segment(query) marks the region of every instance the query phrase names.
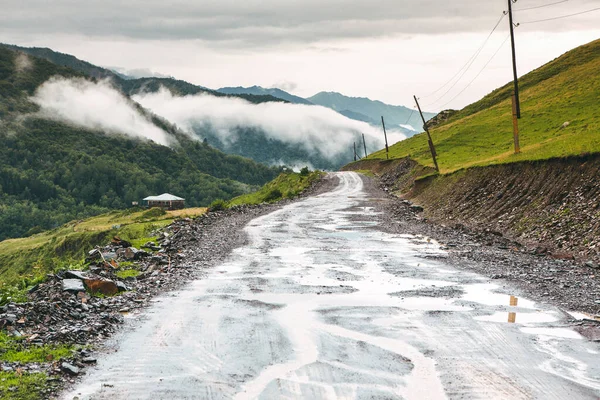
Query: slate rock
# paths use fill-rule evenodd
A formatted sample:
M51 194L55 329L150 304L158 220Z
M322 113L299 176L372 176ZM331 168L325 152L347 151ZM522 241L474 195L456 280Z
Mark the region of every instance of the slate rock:
M75 293L80 292L84 292L85 290L84 284L83 284L82 280L78 279L66 279L62 280L62 290L65 291Z
M117 281L116 284L117 287L119 292L123 291L127 291L130 290L128 286L124 283L120 281Z
M66 362L63 362L61 365L61 371L62 371L70 375L71 375L75 376L79 374L80 370L79 368L73 365Z
M81 271L72 270L70 271L66 271L64 274L65 278L72 279L76 279L83 280L87 278L86 274L85 273Z
M592 261L588 261L585 263L585 267L586 266L593 269L600 269L600 265Z

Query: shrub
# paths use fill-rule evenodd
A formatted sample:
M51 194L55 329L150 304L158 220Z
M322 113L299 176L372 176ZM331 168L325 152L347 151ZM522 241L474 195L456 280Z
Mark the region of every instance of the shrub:
M220 211L225 210L227 207L227 202L221 199L217 199L210 204L209 208L209 212Z
M136 218L137 221L140 221L148 219L152 219L165 215L167 212L163 209L158 207L154 207L143 213L143 214Z
M273 189L266 195L264 200L267 202L270 202L278 200L282 198L283 196L282 192L278 189L276 188L274 189Z
M300 174L302 176L308 176L310 172L310 170L306 166L301 169Z

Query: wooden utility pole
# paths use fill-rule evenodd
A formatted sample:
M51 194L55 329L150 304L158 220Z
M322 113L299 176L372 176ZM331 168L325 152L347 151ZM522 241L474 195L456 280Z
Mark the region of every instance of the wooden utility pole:
M428 142L430 150L432 156L436 171L440 172L439 171L439 169L437 161L437 155L431 136L429 131L427 125L426 121L424 117L418 101L416 96L415 94L414 98L423 122L423 127L427 134L428 138Z
M521 119L520 103L519 94L518 77L517 73L516 56L515 44L514 31L513 14L512 7L512 3L518 0L508 0L508 7L510 30L511 41L512 53L512 58L514 81L514 93L516 104L516 112L517 118Z
M515 154L519 154L520 152L519 133L518 121L517 108L517 102L516 97L514 94L512 97L512 104L513 126L513 130L514 142Z
M365 159L368 155L366 146L366 142L364 132L362 135L363 141L364 149Z
M381 118L382 122L383 129L384 133L386 150L386 159L389 159L389 150L387 138L387 134L384 119L383 115Z
M356 146L356 142L354 142L354 161L357 161L357 157Z

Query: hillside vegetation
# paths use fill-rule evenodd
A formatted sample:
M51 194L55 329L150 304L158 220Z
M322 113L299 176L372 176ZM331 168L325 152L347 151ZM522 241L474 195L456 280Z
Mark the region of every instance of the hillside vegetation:
M158 209L145 210L139 209L119 210L82 220L70 222L58 228L40 233L26 238L11 239L0 242L0 293L11 294L6 290L17 283L24 288L30 283L42 278L49 272L70 266L77 269L88 251L97 245L105 245L113 236L118 235L121 239L129 241L135 246L139 247L148 241L155 239L152 235L154 231L170 224L177 218L196 217L206 212L206 208L192 208L188 209L162 212Z
M306 167L299 173L291 173L289 172L280 174L276 179L266 184L258 191L237 197L226 203L226 207L230 207L238 205L252 205L264 203L272 203L284 199L292 199L296 197L316 182L323 176L323 172L317 171L309 172Z
M172 211L164 211L158 208L148 209L135 208L124 210L116 210L90 218L70 222L57 228L35 234L29 237L5 240L0 242L0 306L4 298L11 296L17 299L24 294L24 290L36 282L44 278L46 274L58 269L69 268L78 268L82 263L87 251L98 245L104 245L115 236L130 242L135 247L139 248L146 242L155 240L156 231L170 224L177 218L195 218L205 213L207 208L190 208ZM322 177L323 173L319 171L310 172L305 168L300 173L288 172L282 173L257 191L237 197L229 201L217 200L210 205L212 210L228 208L238 205L252 205L264 203L271 203L284 199L292 199L310 187Z
M600 115L598 103L600 96L600 39L573 50L532 72L520 78L522 117L519 121L521 154L515 155L513 149L511 94L512 96L512 82L496 90L481 100L464 108L442 125L430 130L436 147L441 172L445 173L476 165L488 165L596 153L600 151ZM425 134L420 134L390 147L390 158L401 158L409 156L423 165L433 166ZM386 159L385 150L369 155L369 159ZM565 122L570 122L566 128L561 128Z
M268 167L238 156L227 155L205 143L190 139L167 122L140 109L154 124L176 140L172 148L118 134L109 134L38 117L38 107L28 99L42 83L53 76L80 77L80 72L34 57L0 47L0 239L23 236L59 226L71 220L84 218L114 209L125 208L147 196L169 192L185 198L188 206L204 206L219 198L229 199L247 192L271 180L280 173L281 168Z

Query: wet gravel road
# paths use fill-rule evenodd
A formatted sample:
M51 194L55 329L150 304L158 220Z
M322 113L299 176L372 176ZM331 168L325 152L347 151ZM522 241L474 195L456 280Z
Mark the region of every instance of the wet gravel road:
M230 257L210 271L205 279L194 281L183 289L161 297L145 313L130 319L131 327L114 338L115 352L107 353L77 386L64 395L64 399L292 399L598 399L600 395L600 344L587 341L568 327L560 310L500 290L488 278L444 264L444 251L433 241L417 236L386 233L378 229L375 209L371 208L360 177L354 173L339 173L339 187L329 192L297 202L251 221L245 229L249 237L248 244L233 251Z

